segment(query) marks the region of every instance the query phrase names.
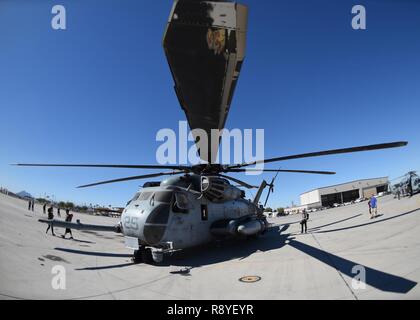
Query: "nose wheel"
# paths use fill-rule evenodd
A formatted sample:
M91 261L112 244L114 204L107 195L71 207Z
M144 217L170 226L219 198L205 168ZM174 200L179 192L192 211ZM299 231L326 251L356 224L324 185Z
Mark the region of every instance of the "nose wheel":
M142 245L139 249L134 251L133 257L133 261L136 263L140 263L142 262L148 264L153 264L154 262L151 248L146 248L143 246Z

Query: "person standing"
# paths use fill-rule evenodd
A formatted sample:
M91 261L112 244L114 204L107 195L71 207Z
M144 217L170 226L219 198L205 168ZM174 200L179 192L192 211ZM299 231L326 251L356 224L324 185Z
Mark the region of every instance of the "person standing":
M58 217L61 217L60 208L59 206L57 209L57 213Z
M408 192L411 198L413 195L413 190L412 183L412 179L411 174L408 180Z
M69 209L66 209L66 216L65 221L67 222L71 222L73 217L73 214L71 214ZM65 233L63 236L62 234L62 238L66 238L65 237L67 233L70 233L70 239L74 239L72 235L72 232L70 228L66 228Z
M369 200L370 208L371 219L377 216L377 200L375 196L373 194Z
M300 223L301 225L301 233L304 233L304 230L306 234L307 232L307 222L309 218L309 215L305 209L303 209L302 214L302 219Z
M45 203L44 202L43 208L43 212L45 215L46 211L46 208L47 204Z
M32 199L31 204L31 211L34 211L34 207L35 201L36 200Z
M31 210L31 205L32 201L33 200L29 199L28 204L28 210Z
M54 219L53 210L52 204L48 209L48 220L53 220ZM48 223L48 228L47 226L46 235L51 227L52 235L55 236L55 235L53 227L53 222L51 221L51 223Z

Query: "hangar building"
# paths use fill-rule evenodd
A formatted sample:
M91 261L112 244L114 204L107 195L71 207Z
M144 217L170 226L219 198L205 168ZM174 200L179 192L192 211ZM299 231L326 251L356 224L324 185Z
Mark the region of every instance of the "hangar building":
M381 177L379 178L365 179L353 181L341 184L330 186L320 188L306 192L300 195L300 206L285 209L286 212L295 213L302 211L304 209L308 209L324 207L329 207L336 203L340 204L353 201L359 198L368 198L381 192L387 191L389 182L388 177Z

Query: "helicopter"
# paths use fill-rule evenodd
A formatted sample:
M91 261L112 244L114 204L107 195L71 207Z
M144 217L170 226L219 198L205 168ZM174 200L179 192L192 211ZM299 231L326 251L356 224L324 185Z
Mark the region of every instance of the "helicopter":
M295 159L376 150L406 146L407 142L403 141L329 150L284 156L236 164L224 164L214 163L221 137L214 137L210 134L213 129L220 130L224 128L245 55L248 8L242 4L224 1L174 0L163 38L163 47L174 82L174 90L179 103L185 113L191 130L200 129L213 139L206 145L199 135L194 136L198 153L203 162L195 165L163 165L75 164L42 164L18 163L17 166L150 169L166 171L97 182L79 186L83 188L119 182L170 176L161 182L147 181L122 210L120 222L114 226L92 225L82 224L79 220L75 223L42 219L38 221L64 228L115 232L124 234L126 248L134 250L133 258L135 262L156 263L162 262L165 254L201 245L217 239L236 238L254 238L265 233L270 227L263 213L264 208L273 189L278 172L284 172L331 175L336 173L329 171L273 169L254 169L249 166ZM254 170L277 173L269 184L264 179L258 187L227 175L231 173L241 173ZM245 192L242 188L258 189L253 199L246 199ZM268 186L268 192L264 205L260 204L261 195Z
M403 195L409 195L411 196L415 194L420 192L420 178L417 173L416 171L409 171L409 172L402 176L398 177L392 180L399 180L399 182L395 184L390 186L390 191L397 197L398 194Z

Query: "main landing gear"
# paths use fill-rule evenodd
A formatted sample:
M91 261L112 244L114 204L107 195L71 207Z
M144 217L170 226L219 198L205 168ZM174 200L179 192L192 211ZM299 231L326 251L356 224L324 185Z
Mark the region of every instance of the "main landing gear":
M140 263L142 262L148 264L157 264L162 262L163 260L163 252L160 250L148 247L140 246L139 249L134 251L133 257L133 261L136 263Z
M153 260L151 248L146 248L143 246L142 246L138 248L140 249L134 251L133 257L133 261L136 263L140 263L142 262L148 264L152 264L153 262Z

